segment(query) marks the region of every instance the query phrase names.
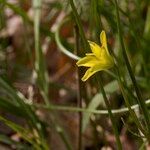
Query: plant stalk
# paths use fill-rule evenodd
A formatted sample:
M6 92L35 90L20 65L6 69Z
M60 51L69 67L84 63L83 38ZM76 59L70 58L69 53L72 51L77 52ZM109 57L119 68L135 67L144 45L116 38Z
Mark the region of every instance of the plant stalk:
M129 110L129 112L131 115L135 123L141 132L146 136L146 133L141 124L137 117L137 116L134 111L131 107L130 103L127 96L122 82L121 77L119 70L117 66L115 66L115 71L116 71L118 76L118 80L119 86L121 90L125 103Z
M125 61L126 65L128 71L134 87L135 89L135 90L137 96L137 100L140 106L142 112L144 116L148 131L149 135L150 133L150 122L149 113L147 108L143 100L139 89L134 75L130 64L129 61L125 48L125 45L124 44L122 34L123 36L122 32L120 20L119 11L117 0L114 0L116 9L117 23L119 38L121 46L123 57Z
M104 88L103 88L101 76L98 78L96 79L100 79L96 81L98 81L98 84L100 88L102 94L107 108L108 109L108 113L112 123L112 125L114 132L117 144L118 150L122 150L122 147L121 142L119 137L119 133L117 128L115 119L112 113L109 101L107 98Z
M86 52L90 51L90 47L86 39L82 25L81 20L79 16L76 8L74 4L73 0L69 0L73 13L73 15L74 15L77 26L78 26L80 35L83 42L84 49Z
M77 82L78 86L77 99L77 103L78 107L82 109L82 94L81 92L82 90L81 91L82 87L81 75L82 77L80 69L77 67ZM78 150L82 150L82 112L78 112L79 118L79 124L78 139ZM79 42L79 29L77 25L74 26L75 33L74 31L75 35L75 48L77 55L80 55Z

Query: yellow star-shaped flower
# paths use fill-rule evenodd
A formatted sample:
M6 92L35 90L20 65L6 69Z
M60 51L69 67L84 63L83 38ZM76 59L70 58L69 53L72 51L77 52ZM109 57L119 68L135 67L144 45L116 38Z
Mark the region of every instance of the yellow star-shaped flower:
M88 67L90 68L87 70L82 78L82 81L85 81L94 74L99 71L104 70L110 69L110 68L114 66L114 60L113 58L109 53L107 46L107 41L105 31L102 31L100 35L100 41L102 45L100 46L94 42L89 41L90 47L92 51L92 53L87 53L85 57L82 58L76 63L79 68L81 66Z

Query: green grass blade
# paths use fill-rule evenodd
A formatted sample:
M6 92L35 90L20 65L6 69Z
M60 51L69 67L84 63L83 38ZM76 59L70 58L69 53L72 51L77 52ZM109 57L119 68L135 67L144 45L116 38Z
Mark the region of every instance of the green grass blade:
M40 89L40 91L44 99L46 104L48 105L50 104L48 98L48 92L49 86L48 75L47 73L45 64L44 60L44 56L41 48L40 41L40 22L41 10L41 6L42 4L41 0L33 0L34 16L34 30L35 46L35 58L36 56L35 64L35 68L37 75L37 83Z
M31 134L31 131L28 130L19 125L18 125L13 122L6 119L1 116L0 117L0 121L1 121L16 132L20 135L21 135L21 137L30 143L35 147L38 149L39 149L39 146L35 143L34 138L33 140L30 134Z
M13 140L9 137L5 135L1 134L0 135L0 142L1 142L8 145L12 146L12 145L18 150L28 150L26 149L30 150L34 150L33 149L32 147L28 145L23 143L17 142Z

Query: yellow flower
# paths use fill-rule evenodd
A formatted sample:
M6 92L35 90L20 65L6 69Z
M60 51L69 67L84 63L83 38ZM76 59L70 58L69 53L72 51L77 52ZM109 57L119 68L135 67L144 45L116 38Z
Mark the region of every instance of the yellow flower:
M77 63L77 66L80 67L80 66L89 67L88 70L87 70L82 78L82 81L85 81L90 77L97 72L102 70L106 70L114 66L114 62L113 58L109 53L107 46L107 41L105 31L102 31L100 35L100 41L102 45L100 46L98 45L94 42L89 41L90 47L92 51L92 53L87 53L85 57L81 58Z

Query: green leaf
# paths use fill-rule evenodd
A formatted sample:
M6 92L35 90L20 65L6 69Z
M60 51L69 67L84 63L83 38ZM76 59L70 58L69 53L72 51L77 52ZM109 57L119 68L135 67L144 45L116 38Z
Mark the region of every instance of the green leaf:
M20 114L23 114L27 120L29 124L32 128L36 129L40 137L40 139L42 142L43 146L46 146L45 137L45 129L44 125L39 119L36 115L33 108L29 105L24 102L25 98L20 98L18 95L16 90L14 89L6 82L1 78L0 79L0 86L3 90L4 91L5 91L6 96L8 96L10 100L13 100L14 108L15 108L19 111L18 114L22 109L22 113ZM2 101L1 104L1 106L3 106L7 109L9 109L9 111L13 111L11 108L10 110L11 104L9 102L5 102L10 106L7 107L4 103L4 101ZM15 111L14 109L14 112L15 113L18 113L16 112Z
M32 150L34 149L30 146L24 143L17 142L13 140L9 137L5 135L1 134L0 135L0 142L1 142L8 145L12 146L12 145L18 150L28 150L26 149L30 150Z
M29 119L24 110L17 106L12 103L11 100L7 100L4 98L0 98L0 109L4 110L5 111L13 114L17 116L24 117L27 119L28 118Z
M1 78L0 79L0 85L2 89L3 87L3 89L9 98L12 99L14 104L22 109L22 111L24 111L26 115L27 116L31 119L30 120L35 127L36 127L36 125L38 121L38 119L34 112L32 111L31 107L24 102L23 99L21 99L18 95L16 90L14 89L6 82Z
M13 122L6 119L1 116L0 117L0 121L1 121L13 130L19 134L22 138L28 142L33 145L33 147L37 148L38 150L39 148L39 147L37 143L35 141L31 135L32 132L26 129L21 126L14 123Z

